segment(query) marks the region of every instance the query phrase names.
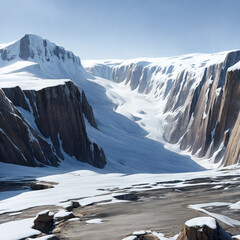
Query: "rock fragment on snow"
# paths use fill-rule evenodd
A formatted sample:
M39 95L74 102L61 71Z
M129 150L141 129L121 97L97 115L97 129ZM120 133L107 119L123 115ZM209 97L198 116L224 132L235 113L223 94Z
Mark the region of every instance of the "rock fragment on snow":
M66 208L67 211L71 211L75 208L81 207L80 206L79 202L75 201L71 201L70 203Z
M34 182L32 183L31 184L31 190L41 190L46 189L53 188L53 185L49 183L38 182Z
M53 226L54 221L53 220L54 213L50 212L49 211L48 209L37 214L36 219L35 217L33 229L39 230L40 231L44 233L48 233L51 229Z

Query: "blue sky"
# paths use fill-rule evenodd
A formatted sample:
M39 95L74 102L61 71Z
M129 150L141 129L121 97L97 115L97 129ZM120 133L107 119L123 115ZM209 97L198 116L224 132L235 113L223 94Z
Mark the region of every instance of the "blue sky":
M20 38L27 33L33 33L41 36L72 51L82 59L130 58L143 57L155 57L172 56L196 52L214 52L240 48L240 0L0 0L0 43L8 42Z

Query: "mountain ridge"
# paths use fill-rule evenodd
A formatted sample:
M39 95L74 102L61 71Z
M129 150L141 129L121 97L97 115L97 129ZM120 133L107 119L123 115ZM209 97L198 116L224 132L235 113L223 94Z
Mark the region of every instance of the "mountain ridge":
M202 54L155 59L151 62L143 62L143 59L137 59L124 61L118 60L93 61L86 61L82 63L90 73L99 77L103 77L115 82L124 84L125 86L146 96L146 97L154 100L155 104L161 104L165 106L162 116L165 120L164 138L168 142L179 145L181 150L188 150L192 155L196 155L200 158L204 157L213 158L215 162L222 161L223 157L230 135L229 129L234 127L239 110L237 100L237 94L235 94L235 100L228 106L230 110L218 117L218 108L224 108L225 102L223 98L227 91L232 92L238 86L237 82L231 90L225 88L225 82L232 78L229 69L240 61L240 50L234 50L211 54ZM224 117L232 118L228 121L228 126L223 127L222 121ZM230 109L235 109L236 112L235 117L231 117ZM239 163L239 156L235 156L235 160L230 163ZM223 161L223 165L230 165L229 161ZM236 72L237 68L232 71Z
M125 126L125 121L121 118L124 122L121 130L123 135L135 133L136 125L148 133L148 137L162 143L162 136L169 143L178 145L183 150L189 150L191 154L200 157L214 158L215 163L223 159L223 155L231 134L230 128L234 127L237 115L231 121L231 126L218 128L216 123L221 121L221 117L218 117L218 108L224 105L223 99L225 88L226 77L231 74L228 69L240 60L240 50L228 51L212 54L190 54L182 56L166 58L158 58L153 60L146 58L131 60L117 60L92 61L83 61L86 71L83 67L79 57L47 40L35 35L28 34L19 40L3 46L0 50L0 76L1 88L13 80L13 85L19 86L26 91L39 88L41 81L43 90L49 86L50 82L52 87L60 85L64 86L70 79L79 87L83 88L86 95L82 92L82 99L85 103L82 109L86 118L94 128L100 128L98 133L89 128L91 138L96 139L107 148L107 154L115 159L111 149L103 141L109 141L110 137L109 131L117 126L112 122L117 116L120 120L120 115L114 116L112 111L122 114L132 121L133 130ZM150 108L154 105L156 110L145 113L141 108L135 113L136 109L130 108L126 112L125 106L134 104L134 99L125 98L118 90L118 86L109 84L103 79L108 79L113 82L122 83L133 92L143 95L144 104L150 103ZM120 165L127 164L125 160L117 160ZM108 110L100 103L107 104L108 108L113 108ZM93 106L93 111L88 103L87 98ZM164 154L164 160L171 158ZM229 104L229 108L233 107L234 102ZM92 114L97 115L96 122ZM238 155L234 162L238 162ZM140 134L135 137L144 137ZM230 161L225 161L225 166ZM128 147L125 151L131 151ZM158 161L162 161L161 156ZM125 146L124 142L120 143ZM163 151L159 149L159 153Z

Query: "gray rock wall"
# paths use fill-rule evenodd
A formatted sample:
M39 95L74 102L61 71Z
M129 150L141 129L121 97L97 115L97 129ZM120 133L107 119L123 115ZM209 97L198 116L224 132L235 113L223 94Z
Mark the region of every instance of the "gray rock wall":
M13 108L20 107L26 111L33 115L35 122L32 128L29 126L36 135L44 141L43 139L48 139L49 143L49 154L55 156L55 162L53 161L45 162L46 165L57 165L58 160L64 160L64 155L63 151L70 156L74 156L77 160L88 163L94 166L102 168L106 164L106 160L103 149L96 144L88 139L83 114L87 118L89 122L93 127L97 127L93 114L92 108L88 103L83 91L79 91L78 87L71 82L66 82L65 84L52 87L48 87L38 91L32 90L26 90L22 91L19 87L8 89L3 89L7 97L11 100L13 104L9 103ZM30 165L36 165L31 159ZM39 160L39 156L34 156L38 162ZM10 162L12 161L5 156L5 159ZM25 121L22 116L21 117L21 121ZM31 151L31 145L27 148ZM41 144L39 143L40 148L42 148ZM44 150L42 155L45 155ZM5 97L7 102L9 100ZM19 138L21 141L21 134Z
M167 124L164 135L165 139L171 143L179 143L181 149L188 149L193 154L197 153L199 157L212 157L217 150L218 154L214 157L216 162L222 159L225 153L225 148L227 147L229 138L231 134L231 130L236 123L240 108L240 70L229 72L226 71L230 64L226 64L230 61L234 63L240 60L238 54L236 59L231 59L237 55L228 54L225 63L217 65L214 65L206 69L202 79L197 88L189 92L186 99L184 95L184 91L181 92L177 101L173 101L175 94L171 94L178 90L178 79L176 80L169 96L165 111L171 111L186 103L182 111L175 115L170 113L167 119ZM226 73L224 83L223 80L223 72ZM184 98L181 104L178 104L182 97ZM211 77L212 79L211 83L208 82ZM225 160L224 165L228 164Z
M21 114L6 96L0 88L0 116L1 114L0 123L0 160L1 162L31 166L38 166L47 165L58 166L59 162L59 159L53 150L51 145L37 134L31 126L26 122Z

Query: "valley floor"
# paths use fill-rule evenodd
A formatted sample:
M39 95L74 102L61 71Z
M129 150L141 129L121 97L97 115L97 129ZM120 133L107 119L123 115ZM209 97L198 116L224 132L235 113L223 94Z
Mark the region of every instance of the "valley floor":
M5 177L4 184L11 186L13 191L6 191L6 188L2 188L0 206L0 230L4 240L23 239L32 235L39 235L30 231L31 223L38 212L48 209L55 213L67 207L71 200L79 202L81 206L73 209L74 219L63 222L55 226L53 233L62 240L96 239L101 240L113 239L120 240L138 230L152 230L162 233L167 237L172 237L180 232L186 220L202 215L209 215L215 217L226 230L235 235L240 233L240 219L239 215L240 205L238 201L240 197L239 189L240 169L236 168L204 171L192 173L162 174L130 174L108 173L102 170L98 173L89 167L89 169L64 173L58 168L59 174L38 178L37 181L54 183L53 188L33 191L29 187L28 181L33 180L30 176L22 176L17 179L12 179ZM32 174L39 174L48 169L33 169ZM133 201L126 201L129 193L133 193ZM15 181L24 183L15 186ZM123 194L123 200L116 197ZM93 220L91 225L87 220ZM14 232L8 229L14 227Z
M111 239L115 239L119 240L131 234L137 230L153 230L162 233L167 237L172 237L179 233L187 220L199 216L206 215L187 207L191 204L199 204L204 202L221 201L227 202L239 199L240 194L238 191L239 185L232 186L227 190L217 190L212 188L212 183L211 179L205 179L206 182L198 188L194 186L181 188L173 188L157 190L144 191L136 193L140 200L125 203L121 203L101 205L94 205L83 208L79 208L74 211L75 216L80 217L83 221L67 222L55 230L57 236L61 239L97 239L102 240ZM239 212L229 210L226 206L220 207L215 207L207 208L212 213L224 214L224 215L235 219L240 220ZM226 222L224 223L220 221L221 225L228 231L233 234L238 234L240 230L240 222L235 226L231 226ZM101 224L86 224L86 221L92 218L100 218L104 222ZM199 182L193 180L192 183ZM221 200L219 197L221 194Z

